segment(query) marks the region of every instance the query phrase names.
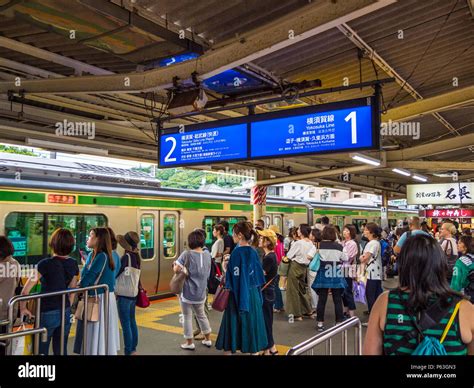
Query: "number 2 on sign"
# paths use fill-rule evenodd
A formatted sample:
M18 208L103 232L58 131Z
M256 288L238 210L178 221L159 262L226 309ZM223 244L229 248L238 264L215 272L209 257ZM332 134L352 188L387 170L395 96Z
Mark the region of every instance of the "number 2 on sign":
M348 122L350 119L351 121L351 142L352 144L356 144L357 142L357 132L356 115L356 111L352 111L350 114L345 117L345 121Z
M176 158L171 158L171 156L174 151L176 147L176 139L172 137L169 137L165 139L165 142L171 141L172 142L172 146L169 152L166 156L164 160L166 162L172 162L176 161Z

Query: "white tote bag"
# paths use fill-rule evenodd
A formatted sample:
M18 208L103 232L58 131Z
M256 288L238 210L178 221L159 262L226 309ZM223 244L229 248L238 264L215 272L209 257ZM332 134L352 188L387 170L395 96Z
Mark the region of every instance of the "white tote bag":
M117 277L115 287L115 294L119 296L132 297L136 297L138 294L139 282L141 270L131 266L131 257L127 252L128 260L128 265L121 274Z

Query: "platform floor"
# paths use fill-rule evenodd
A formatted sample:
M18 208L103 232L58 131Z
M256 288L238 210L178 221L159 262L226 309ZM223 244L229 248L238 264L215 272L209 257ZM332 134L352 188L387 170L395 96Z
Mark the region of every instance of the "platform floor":
M137 323L139 327L139 342L137 352L141 355L223 355L223 351L219 351L214 347L208 348L196 341L196 350L192 351L183 350L178 346L184 342L182 327L179 320L181 311L177 297L153 301L148 309L137 309ZM317 334L315 320L307 318L303 320L290 323L286 314L282 312L274 314L274 338L280 355L284 355L291 347ZM211 339L215 342L223 313L210 310L209 315L212 330ZM335 318L334 307L330 296L326 308L326 328L334 325ZM341 336L335 336L332 343L332 354L342 354L342 341ZM357 304L357 316L365 323L368 318L363 312L367 309L366 305ZM354 354L354 338L353 329L348 333L348 354ZM390 279L384 283L384 289L396 288L397 279ZM73 337L75 333L75 325L73 325L68 346L70 354L72 354ZM314 354L324 355L326 350L324 344L314 350ZM118 354L123 354L123 339L121 335L121 350ZM363 340L365 335L365 328L363 328Z

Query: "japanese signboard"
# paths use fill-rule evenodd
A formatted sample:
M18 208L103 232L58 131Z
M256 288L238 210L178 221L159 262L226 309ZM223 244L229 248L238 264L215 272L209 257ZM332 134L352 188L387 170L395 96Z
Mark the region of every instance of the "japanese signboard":
M291 155L323 153L350 150L359 150L373 147L375 142L372 127L372 109L370 105L341 109L328 110L320 112L304 113L298 115L292 115L282 118L253 122L251 128L251 158L272 157L277 157L285 155Z
M161 136L160 141L159 163L160 167L167 167L197 164L202 164L213 162L244 159L247 158L247 124L238 124L193 131L189 132L180 132Z
M210 122L189 125L161 130L159 142L159 167L171 167L246 160L254 160L279 157L287 155L296 155L379 149L379 131L380 113L375 103L375 96L335 103L310 106L296 109L291 109ZM346 179L350 180L350 175L346 174Z
M453 183L439 184L423 184L407 185L407 202L411 205L445 205L449 204L453 205L470 204L474 204L474 183L470 182L451 182Z
M422 216L430 218L467 218L474 217L474 209L460 209L454 208L452 209L430 209L422 211Z

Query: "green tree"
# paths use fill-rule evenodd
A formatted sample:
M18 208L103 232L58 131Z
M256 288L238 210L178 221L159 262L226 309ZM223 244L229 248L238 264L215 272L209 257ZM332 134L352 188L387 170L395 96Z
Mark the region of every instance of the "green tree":
M33 152L17 147L12 146L0 145L0 152L16 154L23 155L31 156L35 156L37 155Z

